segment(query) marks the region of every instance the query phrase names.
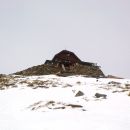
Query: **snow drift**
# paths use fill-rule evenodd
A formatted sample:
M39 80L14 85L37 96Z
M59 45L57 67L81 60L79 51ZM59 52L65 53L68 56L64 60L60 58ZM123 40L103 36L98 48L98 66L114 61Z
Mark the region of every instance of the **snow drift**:
M81 76L59 77L54 75L34 76L18 76L14 75L14 76L5 77L1 82L0 87L1 88L0 93L0 130L73 130L87 130L85 129L94 130L116 130L114 129L123 130L130 130L130 99L129 95L130 91L130 79L124 79L94 78L88 78ZM97 92L100 95L96 96Z

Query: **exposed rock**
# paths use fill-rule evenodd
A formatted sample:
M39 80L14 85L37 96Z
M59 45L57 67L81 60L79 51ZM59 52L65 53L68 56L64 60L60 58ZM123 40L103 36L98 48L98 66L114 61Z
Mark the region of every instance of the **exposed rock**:
M40 101L35 103L29 106L28 109L35 110L41 110L39 109L43 110L47 108L48 109L71 109L71 108L75 109L78 108L76 109L83 108L83 106L78 104L69 104L61 102L57 102L50 100L52 101L46 101L48 102L44 101L46 102L42 101L44 102Z
M9 75L0 74L0 89L2 90L11 86L14 87L16 82L13 76Z
M65 106L69 106L73 108L82 108L84 106L73 104L69 104Z
M78 91L76 95L75 96L75 97L82 96L85 94L81 91Z
M130 89L130 84L125 84L125 88L128 89Z
M105 94L96 93L95 96L97 98L102 98L106 99L107 95Z
M120 85L122 83L118 82L112 81L107 84L117 85Z
M116 76L111 75L107 75L106 78L110 78L119 79L123 79L123 78Z

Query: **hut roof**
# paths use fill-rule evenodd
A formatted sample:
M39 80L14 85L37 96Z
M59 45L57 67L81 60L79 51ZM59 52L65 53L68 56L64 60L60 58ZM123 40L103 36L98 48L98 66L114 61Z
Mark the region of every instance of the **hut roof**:
M82 61L72 52L66 50L62 50L62 51L56 54L52 60L54 62L59 62L57 61L61 62L64 61L68 61L72 63L78 63Z

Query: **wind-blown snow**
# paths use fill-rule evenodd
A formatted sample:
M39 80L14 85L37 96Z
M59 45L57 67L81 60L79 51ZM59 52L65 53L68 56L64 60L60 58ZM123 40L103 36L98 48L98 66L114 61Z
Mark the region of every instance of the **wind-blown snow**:
M130 96L128 96L130 89L130 79L112 79L98 78L100 79L92 78L87 78L82 76L62 77L58 77L54 75L49 75L47 76L20 77L15 78L17 81L14 88L12 85L9 89L0 90L0 130L88 130L86 129L93 130L130 130ZM107 94L107 99L101 98L96 98L94 93ZM80 91L84 93L84 95L76 97L75 95Z

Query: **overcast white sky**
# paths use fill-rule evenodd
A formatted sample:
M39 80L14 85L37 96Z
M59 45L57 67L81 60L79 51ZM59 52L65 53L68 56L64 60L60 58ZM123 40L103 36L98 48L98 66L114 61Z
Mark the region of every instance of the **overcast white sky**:
M7 74L22 70L35 65L43 64L46 59L51 59L55 54L64 49L72 51L82 60L91 62L95 62L102 67L102 69L106 75L111 74L123 77L130 78L130 0L0 0L0 60L1 58L0 67L0 73L5 73Z

